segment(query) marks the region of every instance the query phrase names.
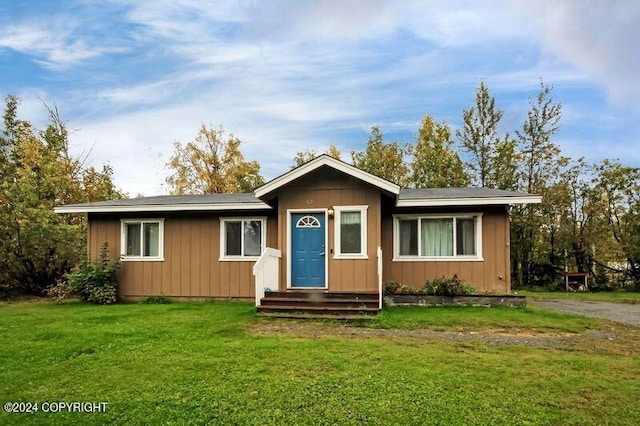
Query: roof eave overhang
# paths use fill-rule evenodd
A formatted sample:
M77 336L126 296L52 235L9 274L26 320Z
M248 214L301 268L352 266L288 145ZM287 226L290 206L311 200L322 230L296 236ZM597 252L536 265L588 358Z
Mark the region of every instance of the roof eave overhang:
M542 196L523 196L521 197L497 197L475 198L452 198L430 199L402 199L397 201L396 207L432 207L455 206L470 206L493 205L505 205L528 204L537 204L542 202Z
M53 208L55 213L111 213L140 212L159 212L202 211L221 211L244 210L272 210L272 207L265 203L260 202L258 203L232 203L200 204L157 204L153 205L117 206L87 206L79 205L61 206Z
M364 171L358 169L341 161L325 156L321 156L263 185L255 190L255 197L261 198L277 190L281 187L325 165L361 180L389 193L397 196L400 191L400 186Z

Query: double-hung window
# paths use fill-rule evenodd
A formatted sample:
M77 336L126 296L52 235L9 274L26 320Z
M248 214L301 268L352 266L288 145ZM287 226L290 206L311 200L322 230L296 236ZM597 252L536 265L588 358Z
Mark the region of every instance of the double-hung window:
M335 246L336 252L334 258L338 259L343 258L367 258L367 206L334 206L335 218Z
M220 232L221 238L221 260L255 260L260 256L265 247L266 235L266 218L220 218L221 228Z
M163 260L163 245L164 221L161 219L127 219L121 221L122 232L121 245L121 252L122 260L127 261L154 261Z
M397 215L394 219L394 252L396 260L482 260L481 246L482 236L482 216L478 214L461 214L459 215L423 215L419 216L409 215Z

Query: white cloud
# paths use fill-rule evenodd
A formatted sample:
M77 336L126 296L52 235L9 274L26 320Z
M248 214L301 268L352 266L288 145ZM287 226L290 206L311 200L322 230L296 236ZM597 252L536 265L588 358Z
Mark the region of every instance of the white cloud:
M78 24L73 20L54 19L46 23L38 22L24 22L6 26L0 30L0 48L8 48L34 57L36 61L46 68L58 70L70 67L88 59L109 53L123 52L125 47L110 47L91 44L76 35Z
M287 99L279 101L264 103L254 107L247 107L248 110L257 112L266 117L291 122L311 123L316 122L322 123L327 122L345 120L353 120L362 116L363 112L338 105L335 99L328 99L325 101L322 99L307 98L303 99ZM333 108L326 108L327 104L333 104Z
M119 113L101 120L92 118L89 122L73 122L73 127L80 129L72 135L72 144L77 152L93 147L91 155L92 164L96 166L107 161L113 165L116 184L132 195L138 194L153 195L164 191L161 185L168 172L163 167L172 152L172 144L176 139L185 142L193 139L202 123L216 125L223 123L226 131L233 133L243 141L242 149L247 160L258 160L262 167L262 174L270 179L288 168L295 153L308 147L324 146L332 142L318 132L316 136L310 135L310 129L316 127L318 121L340 118L349 114L348 109L329 108L336 117L317 117L309 111L321 111L321 105L314 105L282 95L276 101L247 99L242 103L230 96L221 96L215 91L204 91L185 102L168 106L158 106L140 111ZM270 106L263 108L253 108L253 104ZM232 94L236 88L230 88Z
M166 100L170 99L175 94L178 89L177 82L166 80L148 83L131 86L104 89L99 91L95 96L101 101L108 101L116 105L121 106L148 105L157 105Z
M547 84L568 86L585 85L590 82L588 75L578 69L568 67L555 63L549 64L539 64L534 67L512 71L498 72L492 75L487 79L490 87L497 90L517 90L530 92L533 94L538 92L541 78Z
M247 21L247 33L254 37L282 40L288 39L339 42L354 42L380 39L401 33L412 34L416 37L449 46L471 45L508 37L512 39L523 34L527 26L511 19L509 3L504 1L476 2L437 0L427 2L420 0L407 1L377 0L325 0L321 1L272 2L250 2L244 9L244 15Z
M612 100L633 107L636 111L640 111L640 86L637 82L640 68L640 3L632 1L620 1L614 2L603 0L584 2L579 0L557 1L548 0L535 2L519 1L518 6L522 14L533 21L544 49L587 73L606 88Z
M606 137L587 140L564 137L558 138L555 142L562 147L562 154L571 158L576 159L583 157L589 162L596 163L606 159L618 159L624 164L637 167L640 163L640 153L637 148L637 145L630 144L625 140L612 140Z

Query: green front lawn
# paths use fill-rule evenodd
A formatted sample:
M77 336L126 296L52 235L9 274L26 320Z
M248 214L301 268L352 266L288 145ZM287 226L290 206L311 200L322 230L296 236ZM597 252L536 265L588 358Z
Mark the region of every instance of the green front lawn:
M625 303L636 304L640 303L640 292L629 292L625 291L607 292L545 292L523 291L518 291L518 295L525 295L530 298L547 299L571 299L593 301L602 301L616 303Z
M637 346L582 345L567 349L551 349L515 344L492 345L481 340L449 340L379 334L394 328L426 328L460 332L494 329L553 334L582 333L597 327L617 327L615 338L638 342L638 329L531 309L432 308L387 310L369 325L377 334L368 335L365 323L352 328L353 333L337 333L346 327L332 323L313 323L322 333L311 335L295 331L300 323L257 319L252 305L237 303L179 303L168 305L136 305L90 306L74 303L59 304L37 303L0 304L0 401L50 402L55 401L108 402L106 413L0 414L0 424L213 424L502 424L639 424L640 412L637 397L640 393L640 355ZM293 332L267 332L272 324Z
M497 307L489 309L484 307L466 307L462 308L440 307L431 307L427 309L420 307L406 307L393 309L385 308L369 326L385 328L404 328L415 329L428 328L434 330L461 331L479 331L487 329L499 329L513 332L524 331L537 333L548 332L565 333L579 333L596 326L597 322L592 319L537 309L532 307L523 308L515 308Z

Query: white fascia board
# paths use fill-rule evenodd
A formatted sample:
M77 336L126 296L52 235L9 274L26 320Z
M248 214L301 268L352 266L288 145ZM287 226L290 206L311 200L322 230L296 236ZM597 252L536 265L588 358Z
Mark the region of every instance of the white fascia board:
M327 156L321 156L275 179L259 188L255 192L255 196L259 198L278 189L279 188L311 172L324 165L331 167L393 194L398 195L400 191L400 187L393 183L335 159Z
M542 202L542 196L522 196L520 197L498 197L476 198L453 198L431 199L408 199L398 200L395 207L428 207L451 206L467 206L490 205L503 205L526 204L537 204Z
M53 208L55 213L109 213L132 212L160 212L183 211L206 211L239 210L272 210L272 207L265 203L223 203L219 204L193 204L141 205L113 206L61 206Z

